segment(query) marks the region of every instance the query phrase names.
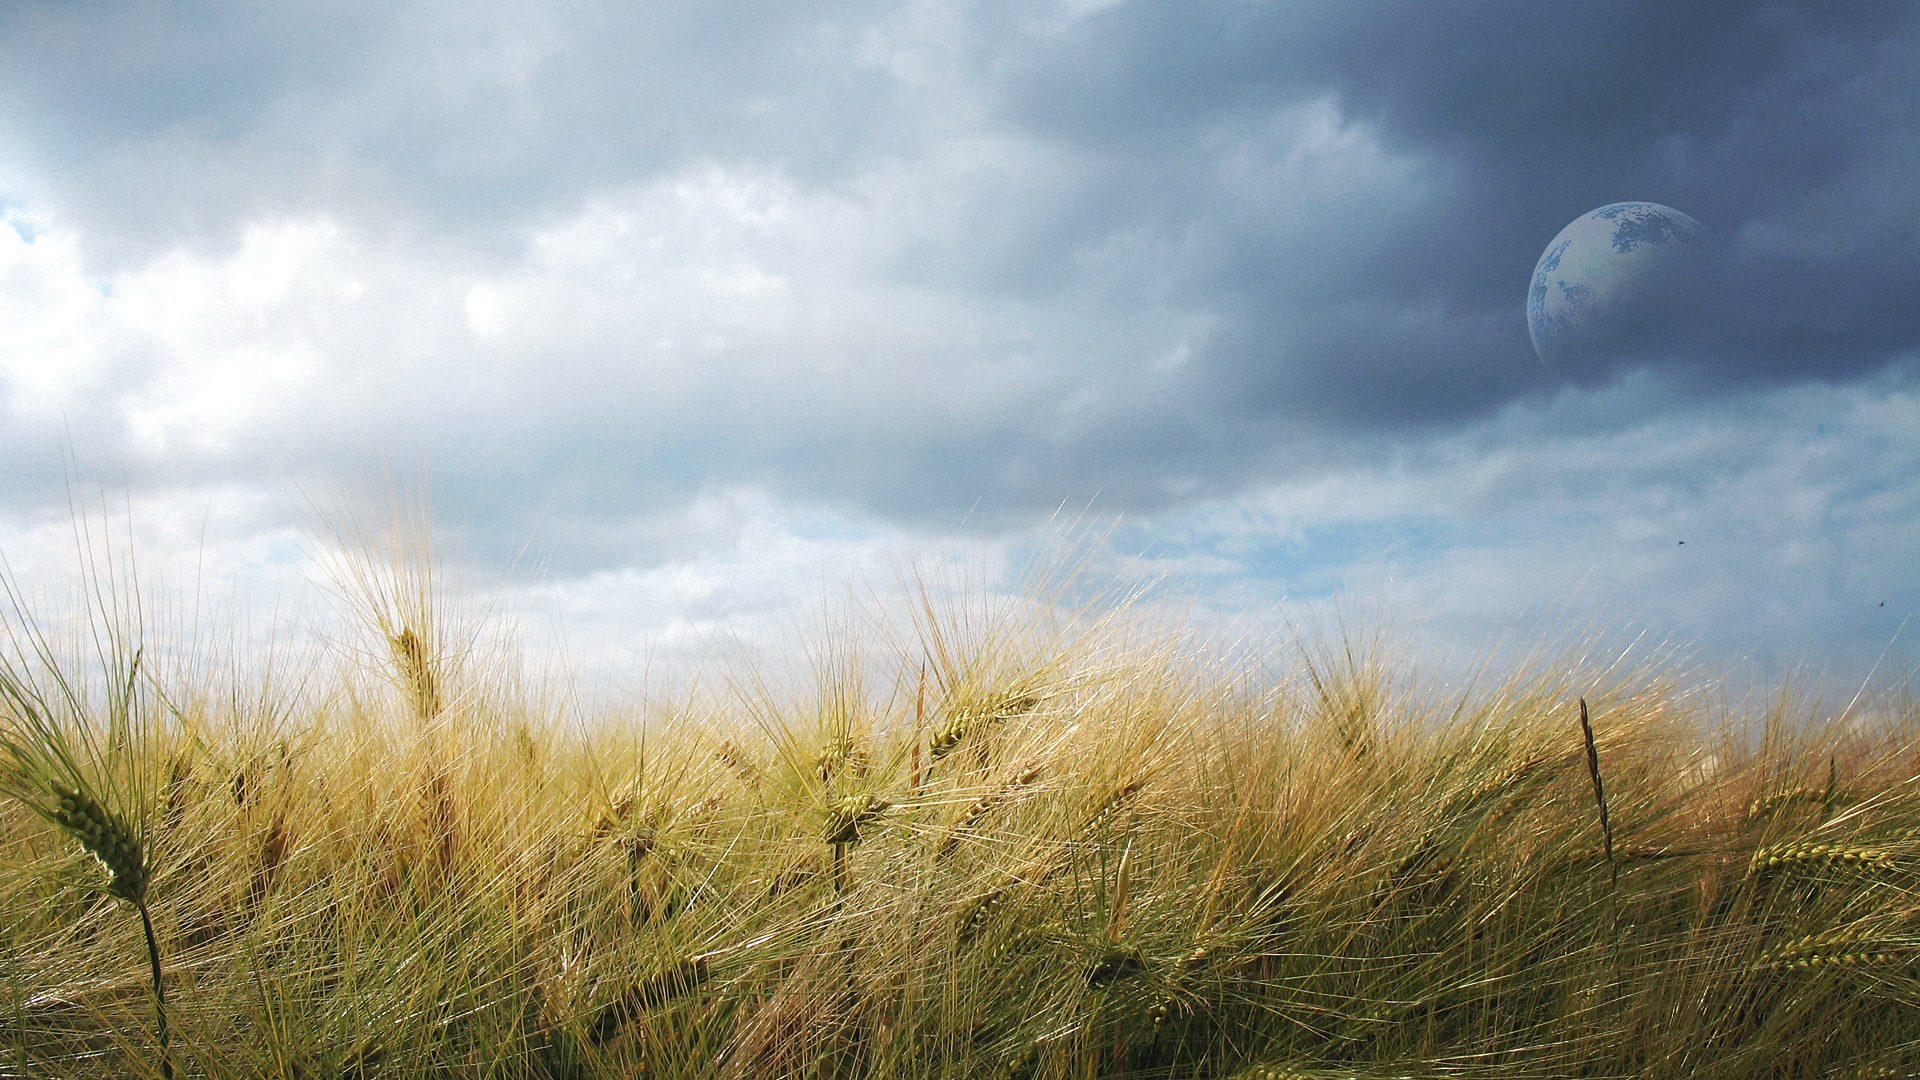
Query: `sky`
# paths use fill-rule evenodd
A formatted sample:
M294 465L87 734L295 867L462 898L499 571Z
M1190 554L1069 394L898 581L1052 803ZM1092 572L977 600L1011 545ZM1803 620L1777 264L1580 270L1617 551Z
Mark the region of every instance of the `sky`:
M1655 643L1749 680L1913 670L1920 529L1920 8L1901 2L1046 0L970 2L384 0L208 2L10 0L0 8L0 551L21 580L59 576L79 490L119 508L154 578L212 583L270 611L332 540L319 506L340 493L426 487L442 544L478 589L543 612L576 652L611 663L777 626L847 581L898 581L902 564L948 564L992 590L1032 553L1095 521L1098 572L1145 582L1194 620L1253 628L1375 618L1443 653L1575 632ZM1543 364L1526 334L1526 287L1543 248L1570 220L1623 199L1675 206L1707 226L1722 257L1683 286L1687 328L1662 347L1569 367Z

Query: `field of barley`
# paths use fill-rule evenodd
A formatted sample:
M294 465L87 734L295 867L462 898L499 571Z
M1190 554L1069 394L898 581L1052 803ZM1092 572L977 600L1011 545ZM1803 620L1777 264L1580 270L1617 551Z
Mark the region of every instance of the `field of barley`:
M1697 674L1576 650L1496 667L1455 685L1413 684L1379 642L1362 634L1222 650L1131 617L1128 608L996 599L927 602L902 635L802 642L811 675L781 680L729 665L673 693L607 703L534 678L444 615L426 574L395 567L360 575L344 589L361 634L311 659L208 658L148 641L137 614L108 596L78 634L52 633L13 590L0 677L0 1077L1093 1078L1887 1077L1920 1075L1920 708L1894 688L1820 706L1784 696L1752 713L1730 708Z

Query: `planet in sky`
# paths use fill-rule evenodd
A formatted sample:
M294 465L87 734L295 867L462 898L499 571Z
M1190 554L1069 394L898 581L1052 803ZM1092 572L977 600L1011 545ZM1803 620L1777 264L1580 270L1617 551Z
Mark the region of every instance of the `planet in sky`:
M1683 302L1709 235L1705 227L1684 212L1652 202L1622 202L1600 207L1574 220L1556 235L1537 263L1528 298L1528 326L1536 354L1548 365L1660 344L1649 338Z

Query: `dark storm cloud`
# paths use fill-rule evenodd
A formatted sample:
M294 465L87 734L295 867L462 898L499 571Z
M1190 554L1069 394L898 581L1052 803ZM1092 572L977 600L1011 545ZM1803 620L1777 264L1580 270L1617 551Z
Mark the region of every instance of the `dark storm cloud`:
M487 520L677 512L709 490L737 484L898 520L997 527L1097 493L1111 508L1149 511L1391 453L1566 385L1601 386L1640 365L1689 395L1864 376L1920 344L1920 97L1905 87L1920 63L1920 13L1909 3L1540 2L1117 2L1081 16L1033 3L540 3L511 0L153 4L34 1L0 7L0 197L24 198L78 234L91 270L143 269L175 249L226 260L256 223L319 217L342 224L331 273L285 308L287 354L317 356L298 403L238 407L213 449L151 451L144 462L199 482L260 476L261 460L342 472L426 446L443 491ZM1722 265L1660 348L1579 370L1546 372L1532 355L1523 318L1527 279L1546 241L1577 214L1619 199L1653 199L1688 211L1719 237ZM114 410L207 340L229 347L226 322L180 346L142 322L64 414L100 455L137 458ZM493 339L472 328L477 284L515 301L526 328ZM746 269L778 282L763 292L725 293ZM364 301L338 298L349 281L369 280Z
M1433 178L1424 201L1313 242L1284 245L1258 230L1224 228L1219 204L1181 196L1154 204L1192 229L1217 229L1215 259L1197 280L1235 330L1211 360L1226 392L1277 415L1315 413L1367 424L1458 421L1537 388L1519 308L1526 278L1545 241L1580 212L1625 198L1663 201L1693 213L1720 236L1725 261L1665 361L1707 388L1853 376L1920 342L1920 99L1905 84L1920 64L1920 16L1910 4L1643 3L1600 4L1390 2L1325 5L1139 3L1118 5L1018 55L1001 98L1005 115L1038 132L1148 165L1133 175L1152 175L1166 158L1205 158L1209 139L1307 98L1329 94L1348 118L1373 126L1387 149L1427 160ZM1571 373L1589 383L1613 374L1606 369Z

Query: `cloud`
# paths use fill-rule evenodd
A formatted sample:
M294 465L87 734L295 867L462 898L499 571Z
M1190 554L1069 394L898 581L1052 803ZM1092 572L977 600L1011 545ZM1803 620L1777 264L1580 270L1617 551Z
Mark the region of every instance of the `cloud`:
M1640 632L1731 673L1768 680L1785 671L1857 681L1887 654L1892 675L1909 672L1920 653L1901 628L1920 603L1907 569L1920 554L1910 523L1920 510L1920 448L1910 436L1920 418L1915 356L1870 383L1745 391L1707 407L1677 404L1661 376L1653 373L1601 391L1568 390L1548 402L1507 409L1493 422L1433 443L1387 466L1340 469L1142 522L1121 539L1211 609L1259 615L1282 607L1308 623L1353 603L1393 617L1407 631L1465 657L1503 638L1527 643L1582 632Z
M17 521L60 510L63 446L87 475L118 476L141 495L324 490L388 473L425 474L461 542L503 565L530 539L566 581L629 581L700 564L751 577L742 538L764 523L806 519L889 539L1020 537L1063 506L1096 500L1247 576L1220 596L1354 574L1355 551L1416 553L1435 601L1465 612L1499 565L1573 567L1541 553L1625 550L1543 522L1583 519L1601 500L1538 488L1477 502L1454 489L1500 463L1579 461L1565 423L1616 470L1583 478L1626 502L1731 469L1724 457L1628 453L1638 438L1748 439L1736 457L1779 459L1823 401L1892 402L1919 345L1920 101L1904 88L1920 49L1920 18L1908 4L1608 3L1571 9L1514 2L1293 4L835 2L653 6L524 2L81 6L32 0L0 20L0 506ZM1723 256L1663 345L1577 371L1543 370L1525 335L1524 288L1541 247L1574 215L1625 197L1668 202L1713 228ZM1728 562L1689 592L1665 565L1622 557L1612 604L1645 586L1709 611L1759 563ZM1275 492L1339 491L1339 506L1288 549L1253 534L1297 535L1265 505ZM1902 557L1836 517L1794 527L1820 567L1853 550ZM1848 421L1846 445L1889 447L1858 462L1897 493L1912 436ZM1200 551L1213 514L1248 514L1240 540L1265 554ZM1756 489L1781 502L1835 483L1780 467ZM1758 530L1728 479L1700 521ZM1456 491L1440 510L1379 510L1408 492ZM1827 601L1805 581L1793 587L1811 612Z
M1899 86L1920 41L1920 18L1898 3L1670 6L1630 0L1566 11L1491 0L1446 8L1389 0L1322 9L1250 4L1193 13L1188 5L799 4L737 20L715 5L685 9L416 2L313 13L301 4L157 10L28 4L0 39L5 131L57 212L99 253L221 249L264 221L334 220L357 236L445 247L457 261L506 267L588 208L701 172L779 176L808 194L853 199L895 179L919 201L888 218L872 286L921 285L957 308L1019 299L1062 365L1094 362L1059 324L1080 308L1116 315L1147 297L1216 333L1188 346L1190 379L1181 396L1208 429L1250 410L1268 422L1232 432L1272 444L1319 420L1391 430L1457 426L1543 389L1517 314L1528 271L1544 240L1584 209L1623 198L1653 198L1687 209L1729 240L1730 263L1700 290L1698 328L1668 355L1706 390L1865 374L1915 342L1920 261L1906 241L1920 107ZM1618 376L1618 365L1582 374L1590 384Z
M1544 241L1581 212L1620 199L1651 199L1684 208L1730 240L1722 276L1698 283L1697 320L1664 359L1711 392L1811 378L1851 378L1879 367L1920 338L1920 265L1911 246L1911 170L1920 105L1898 85L1920 49L1920 22L1905 5L1604 4L1571 9L1507 3L1436 6L1384 1L1310 10L1290 5L1238 5L1195 14L1182 4L1142 3L1111 7L1057 35L1030 39L1001 98L1004 113L1027 130L1128 161L1120 175L1152 175L1166 158L1206 160L1221 131L1254 126L1307 100L1331 101L1350 130L1364 132L1384 160L1419 166L1401 200L1370 202L1377 184L1339 193L1321 215L1345 222L1328 237L1292 239L1227 227L1221 203L1179 188L1159 205L1232 238L1214 247L1232 291L1204 289L1226 320L1246 327L1213 358L1224 384L1269 383L1262 405L1281 417L1296 400L1334 408L1346 422L1385 427L1459 424L1541 388L1517 360L1527 355L1513 307ZM1409 401L1392 372L1460 371L1456 384L1427 386ZM1300 198L1301 186L1277 175L1269 184L1276 203ZM1643 355L1583 375L1590 384L1618 376ZM1368 379L1348 379L1356 357ZM1303 268L1318 287L1297 284Z

